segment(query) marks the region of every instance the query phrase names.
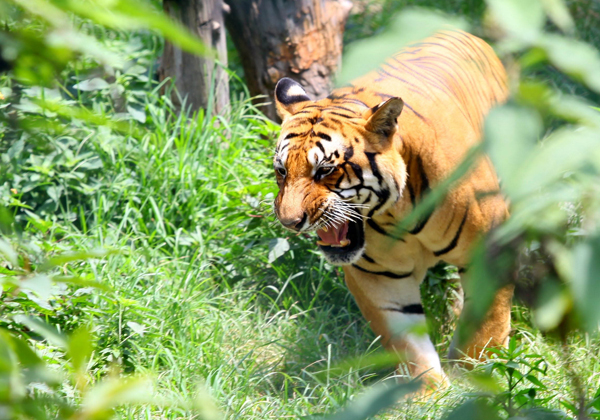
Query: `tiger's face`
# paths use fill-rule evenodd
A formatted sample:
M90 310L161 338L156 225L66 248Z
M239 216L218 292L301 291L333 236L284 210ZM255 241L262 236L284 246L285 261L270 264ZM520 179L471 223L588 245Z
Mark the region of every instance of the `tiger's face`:
M399 154L400 140L396 135L397 119L404 105L400 98L392 98L372 108L356 99L325 99L314 102L309 99L301 85L287 78L279 80L275 91L276 105L283 122L274 158L274 166L279 192L275 200L275 214L286 228L299 232L316 232L318 236L317 244L329 262L339 265L351 264L360 259L365 247L365 221L387 210L400 198L406 182L406 167Z

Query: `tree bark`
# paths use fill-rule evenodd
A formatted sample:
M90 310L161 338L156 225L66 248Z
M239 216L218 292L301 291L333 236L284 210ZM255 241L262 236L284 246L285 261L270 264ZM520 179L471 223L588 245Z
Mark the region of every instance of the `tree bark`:
M220 113L229 103L229 88L227 74L224 69L227 65L227 53L222 0L164 0L163 5L165 12L174 19L180 22L192 32L196 34L207 46L216 50L219 65L211 58L197 56L183 51L169 42L166 42L159 70L159 76L161 81L168 77L172 78L181 98L185 100L185 105L194 111L201 108L205 109L212 105L215 112ZM176 106L182 106L178 96L174 93L172 99Z
M273 90L278 80L283 77L289 77L301 83L312 99L320 99L327 96L331 88L331 78L340 65L344 26L352 5L349 0L227 0L231 10L226 16L227 29L239 53L249 89L252 96L265 95L255 101L269 118L278 120L273 100Z

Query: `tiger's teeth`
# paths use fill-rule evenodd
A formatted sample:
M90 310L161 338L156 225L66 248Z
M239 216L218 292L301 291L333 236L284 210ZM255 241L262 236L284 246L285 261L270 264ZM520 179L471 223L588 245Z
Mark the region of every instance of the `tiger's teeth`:
M350 244L351 242L351 241L347 239L345 240L340 241L340 247L344 247Z
M328 228L325 226L321 229L325 232L328 232Z
M331 245L320 240L319 239L316 243L319 245L324 246L329 246Z

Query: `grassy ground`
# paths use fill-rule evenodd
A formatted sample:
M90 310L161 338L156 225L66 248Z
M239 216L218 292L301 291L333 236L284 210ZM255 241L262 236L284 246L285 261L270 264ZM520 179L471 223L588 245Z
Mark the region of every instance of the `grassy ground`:
M48 296L32 296L26 305L10 294L0 297L1 325L18 329L8 315L25 312L39 315L68 333L83 324L93 325L97 346L89 365L89 378L99 378L113 369L156 376L156 393L181 402L194 398L199 385L207 389L226 419L296 418L335 411L373 384L393 376L392 368L330 369L346 360L367 360L382 349L360 314L337 269L324 262L315 251L314 238L291 236L274 221L271 203L276 190L270 160L277 127L259 115L246 99L235 101L229 114L222 117L201 114L177 116L144 69L152 65L161 42L150 34L110 34L105 41L127 52L132 65L122 74L106 75L86 63L68 69L56 91L25 90L6 77L0 80L1 92L13 105L11 118L28 121L27 130L3 125L1 149L3 169L0 174L0 204L11 206L21 238L12 242L34 265L51 255L98 249L115 250L115 255L60 266L64 274L97 281L111 290L69 286L54 288ZM527 309L515 308L515 345L522 345L528 356L513 354L512 358L522 370L538 354L545 371L533 374L544 384L531 396L532 381L512 387L498 369L498 403L542 404L572 416L579 394L590 398L596 391L600 370L598 338L574 334L565 347L531 327ZM482 392L467 372L455 368L451 386L426 399L403 402L376 418L438 419L475 392ZM141 133L125 133L70 118L62 130L39 129L41 123L65 123L64 118L39 112L30 102L42 95L58 102L80 103L108 116L120 113L143 121ZM435 300L448 292L444 274L428 279L427 290L431 318L444 333L435 336L441 351L448 345L447 307ZM171 419L194 418L189 409L149 405L118 410L117 419ZM74 83L93 76L108 80L108 85L92 91L73 90ZM57 367L65 365L65 357L40 341L37 348ZM77 391L66 385L57 392L69 399L77 398ZM521 390L529 396L524 400L514 397ZM477 17L478 9L460 2Z

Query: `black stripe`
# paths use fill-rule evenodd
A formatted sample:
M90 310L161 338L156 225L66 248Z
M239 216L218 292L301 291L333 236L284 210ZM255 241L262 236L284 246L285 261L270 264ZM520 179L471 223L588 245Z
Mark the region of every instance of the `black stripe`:
M368 160L372 171L374 176L375 176L381 185L381 182L382 184L383 178L379 170L375 159L376 153L366 152L364 152L367 157Z
M469 208L467 206L467 208L464 215L456 234L448 246L438 251L435 251L434 254L436 256L440 256L449 252L455 248L458 242L463 228L467 218L469 212Z
M418 222L413 229L409 231L410 234L415 235L416 235L421 232L429 220L433 212L430 212Z
M316 136L320 137L322 139L327 141L331 141L331 137L328 135L324 133L318 132L320 133L316 133Z
M362 255L362 259L363 258L368 262L374 264L376 263L375 260L374 260L365 253Z
M343 127L344 125L340 120L332 118L330 118L329 122L333 123L333 125L339 128Z
M285 137L284 139L288 139L297 137L301 135L301 133L288 133Z
M357 104L368 108L368 105L364 102L355 98L351 98L343 97L343 102L348 102Z
M391 234L386 231L375 222L371 219L368 219L367 222L368 225L377 232L381 234L403 242L406 242L403 238L395 236Z
M412 112L420 119L425 122L427 122L427 118L426 118L411 107L408 103L404 102L404 107L408 109ZM389 99L394 97L395 96L387 94L381 93L376 93L376 95L383 99Z
M426 174L421 156L417 155L416 157L416 161L418 166L419 175L421 179L420 192L420 197L418 197L422 200L425 194L429 192L430 188L430 186L428 178Z
M380 191L381 192L376 192L376 193L378 197L378 203L369 211L368 216L369 218L373 216L376 212L386 204L389 199L391 195L389 189L385 188Z
M410 304L401 308L393 307L388 307L380 308L387 311L402 312L400 313L410 314L414 314L423 315L424 313L424 309L422 305L420 304Z
M421 202L426 194L430 192L430 186L428 178L425 171L421 156L417 155L416 158L416 162L419 179L420 178L419 199ZM414 235L420 233L425 226L429 220L433 212L433 210L427 214L420 220L417 223L409 232ZM414 187L411 180L415 181L415 177L409 177L409 184L411 184L409 188L409 194L414 195ZM413 201L413 207L415 204Z
M340 117L346 118L349 119L356 118L355 116L351 115L344 114L333 111L329 111L329 114L336 115Z
M350 112L350 113L354 113L355 111L346 107L341 106L337 105L333 105L327 108L331 108L339 109ZM327 110L329 109L325 109Z
M323 152L323 153L325 157L325 153L326 153L324 148L320 142L318 141L315 143L318 148Z
M348 94L346 93L339 95L334 92L333 92L327 96L327 99L335 100L340 99L344 99Z
M402 310L403 313L416 314L424 314L424 309L422 305L423 304L411 304L403 307Z
M412 275L412 272L406 273L395 273L387 271L383 271L379 272L371 271L359 266L356 264L352 264L353 267L359 270L370 274L379 275L395 279L401 279L409 277Z
M364 182L362 168L357 164L353 162L347 162L353 170L355 175L359 180L359 182L362 184Z
M405 102L404 103L404 107L408 108L410 111L414 113L417 117L423 121L427 122L427 118L426 118L422 115L413 109L410 105Z
M342 167L343 172L344 172L338 179L335 185L336 190L337 189L340 189L340 186L343 181L345 175L346 176L347 176L350 181L350 178L345 167Z

